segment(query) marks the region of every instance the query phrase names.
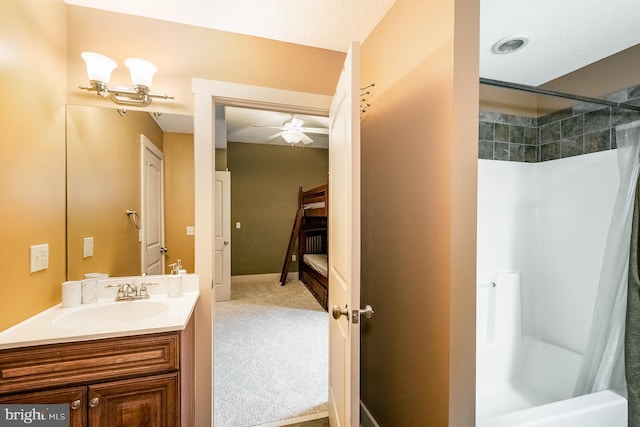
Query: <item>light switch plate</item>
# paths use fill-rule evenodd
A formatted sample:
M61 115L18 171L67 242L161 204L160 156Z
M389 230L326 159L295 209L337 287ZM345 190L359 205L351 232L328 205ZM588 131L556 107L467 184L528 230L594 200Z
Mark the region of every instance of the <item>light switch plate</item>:
M87 237L83 239L83 258L93 257L94 247L94 238L92 237Z
M30 271L31 273L42 270L48 268L49 254L49 248L48 244L42 244L40 245L30 246Z

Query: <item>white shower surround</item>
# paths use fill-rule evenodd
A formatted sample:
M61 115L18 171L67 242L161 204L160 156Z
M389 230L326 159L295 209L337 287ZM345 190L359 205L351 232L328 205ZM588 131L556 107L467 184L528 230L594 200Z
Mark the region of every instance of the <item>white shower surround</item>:
M626 401L614 393L607 391L570 399L582 354L586 347L608 230L619 184L617 151L607 151L582 156L535 164L480 160L478 171L478 394L478 426L521 426L560 427L580 425L626 426ZM510 277L518 282L517 292L508 298L486 299L487 292L506 292L504 279ZM490 282L498 282L499 288L492 288ZM495 339L499 331L503 340ZM501 274L510 271L520 274Z
M616 150L533 164L484 160L478 160L478 238L477 279L479 283L487 282L493 273L504 271L516 271L521 274L523 303L522 310L523 336L529 336L582 353L585 349L609 226L619 183Z

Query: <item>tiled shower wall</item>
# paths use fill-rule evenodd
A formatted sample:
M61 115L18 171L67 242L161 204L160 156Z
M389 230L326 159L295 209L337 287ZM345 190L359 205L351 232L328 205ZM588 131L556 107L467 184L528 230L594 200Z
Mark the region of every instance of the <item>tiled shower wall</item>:
M580 103L570 108L536 118L481 111L479 117L479 158L522 162L540 162L608 150L616 148L615 133L615 126L640 119L640 112L613 107L603 107L599 105ZM633 105L640 105L640 85L609 94L605 99L616 102L626 102Z

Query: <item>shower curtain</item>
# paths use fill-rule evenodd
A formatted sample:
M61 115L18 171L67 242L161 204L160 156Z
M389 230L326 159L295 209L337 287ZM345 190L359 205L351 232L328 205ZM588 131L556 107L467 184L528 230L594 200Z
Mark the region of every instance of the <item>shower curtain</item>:
M640 273L640 262L638 250L640 249L640 189L636 188L635 204L633 214L629 263L629 268L625 338L625 367L628 397L628 427L640 427Z
M589 337L574 390L574 397L612 388L626 397L627 393L624 364L624 343L630 244L636 184L638 179L640 147L640 121L616 127L620 184L609 229Z

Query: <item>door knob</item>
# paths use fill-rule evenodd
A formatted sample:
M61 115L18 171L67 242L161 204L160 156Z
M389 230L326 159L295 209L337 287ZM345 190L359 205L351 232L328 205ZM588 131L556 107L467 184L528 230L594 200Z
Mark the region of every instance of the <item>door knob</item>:
M79 409L81 405L81 400L73 400L70 405L70 409L75 410Z
M169 248L163 247L160 248L160 253L163 254L167 253L168 249Z
M89 407L94 408L98 406L99 404L99 398L92 398L89 403Z
M357 310L353 310L352 318L353 320L354 325L355 324L359 323L359 320L361 316L363 316L367 319L371 319L374 315L374 311L370 305L366 305L364 309Z
M343 309L336 305L335 304L332 308L332 314L334 319L338 320L342 315L346 316L348 320L349 318L349 311L347 306Z
M225 246L229 244L229 241L224 241L223 243Z

